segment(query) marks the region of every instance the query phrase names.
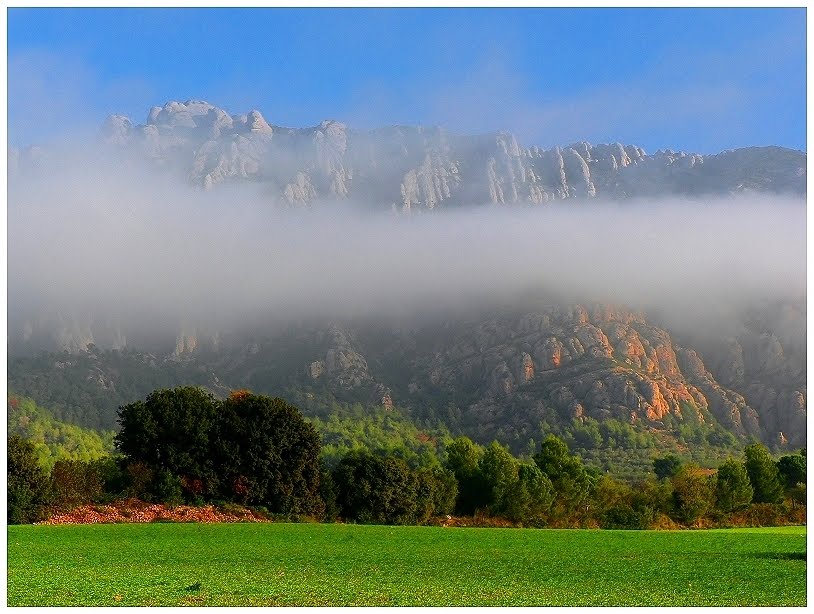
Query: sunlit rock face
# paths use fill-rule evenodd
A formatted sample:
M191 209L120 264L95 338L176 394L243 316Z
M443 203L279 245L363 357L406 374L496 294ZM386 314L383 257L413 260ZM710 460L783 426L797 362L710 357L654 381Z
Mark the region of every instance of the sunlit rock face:
M136 153L157 164L173 166L193 185L212 190L221 183L250 181L266 183L271 201L300 208L320 200L350 200L377 208L411 213L471 204L536 205L570 199L615 199L675 195L728 194L748 191L805 194L806 158L804 153L777 147L756 147L723 152L712 156L666 150L648 154L640 147L618 143L594 145L584 142L548 149L523 145L508 132L475 136L454 135L441 128L399 126L358 132L337 121L325 121L311 128L286 128L273 125L257 109L237 116L204 101L193 101L173 102L151 109L145 123L137 125L122 115L109 116L100 132L100 139L114 148Z

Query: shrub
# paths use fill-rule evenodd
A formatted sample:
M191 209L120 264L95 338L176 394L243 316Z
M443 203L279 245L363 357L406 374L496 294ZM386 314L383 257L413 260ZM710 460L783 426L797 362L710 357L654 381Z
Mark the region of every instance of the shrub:
M127 478L122 457L114 457L108 456L94 461L90 461L90 465L97 474L102 484L102 492L99 496L99 501L109 502L112 500L118 499L125 495L127 486Z
M625 504L619 504L610 508L602 515L600 526L606 529L647 529L655 518L655 514L651 508L645 506L637 509Z
M148 501L152 499L150 491L152 481L154 477L154 471L144 463L140 462L133 462L126 465L125 474L125 492L128 497L144 499Z
M182 482L180 478L169 471L164 470L157 473L151 487L151 493L156 501L164 503L170 506L180 505L184 501L183 494Z
M50 480L51 500L54 505L61 507L99 501L104 493L104 481L99 467L91 463L77 460L60 460L55 463L51 473Z
M653 530L676 530L681 528L675 521L666 514L657 512L654 518L647 528Z
M19 524L35 522L42 519L45 515L45 505L48 492L48 477L43 469L38 465L33 444L17 436L12 436L7 443L8 448L7 469L7 489L8 523L13 524Z
M764 503L754 503L745 509L730 516L730 521L736 526L758 527L769 526L777 526L785 524L784 511L783 507L779 505Z
M245 512L247 508L242 505L237 504L229 502L224 502L217 506L220 511L226 514L237 516L241 516ZM265 514L268 514L268 510L265 508L263 508ZM251 509L256 510L256 507Z

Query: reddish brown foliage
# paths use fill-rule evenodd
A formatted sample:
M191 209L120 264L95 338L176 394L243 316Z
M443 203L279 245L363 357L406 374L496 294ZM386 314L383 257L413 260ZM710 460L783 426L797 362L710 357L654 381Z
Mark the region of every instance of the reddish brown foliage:
M123 523L129 522L140 523L161 521L172 522L200 522L204 523L221 522L264 522L266 518L247 509L231 507L229 512L222 511L211 505L196 507L182 505L170 508L162 504L150 504L137 499L130 499L106 505L84 505L67 512L58 512L39 524L55 525L74 524Z
M436 438L432 437L427 434L423 432L419 432L416 437L418 441L419 441L423 443L431 442L432 444L436 444L437 442Z
M731 514L728 520L731 526L757 527L768 526L777 526L789 524L805 523L805 507L794 510L784 509L776 505L761 503L754 503L744 510Z
M244 389L239 389L230 392L229 398L230 400L239 401L244 399L252 395L251 391Z
M199 479L185 476L181 478L181 484L184 489L190 493L194 495L199 495L204 491L203 482Z
M241 476L236 477L233 483L232 489L234 494L239 497L244 498L249 494L248 480L245 476Z

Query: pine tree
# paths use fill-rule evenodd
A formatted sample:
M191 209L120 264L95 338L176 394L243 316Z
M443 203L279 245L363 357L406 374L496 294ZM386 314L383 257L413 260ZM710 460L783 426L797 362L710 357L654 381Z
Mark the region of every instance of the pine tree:
M744 464L730 458L718 468L716 491L718 509L724 512L732 512L747 506L751 501L754 493Z
M783 500L783 490L777 466L766 447L760 444L752 444L745 449L745 468L754 492L752 500L756 503L777 503Z

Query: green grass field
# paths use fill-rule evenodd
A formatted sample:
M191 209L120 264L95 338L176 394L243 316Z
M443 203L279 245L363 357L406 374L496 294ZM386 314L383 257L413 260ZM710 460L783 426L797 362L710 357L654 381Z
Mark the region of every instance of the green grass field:
M14 526L8 528L8 606L60 605L129 606L152 605L331 605L435 605L439 606L514 605L598 605L687 606L806 605L806 527L667 532L399 527L278 523L274 524L138 524L63 526Z

